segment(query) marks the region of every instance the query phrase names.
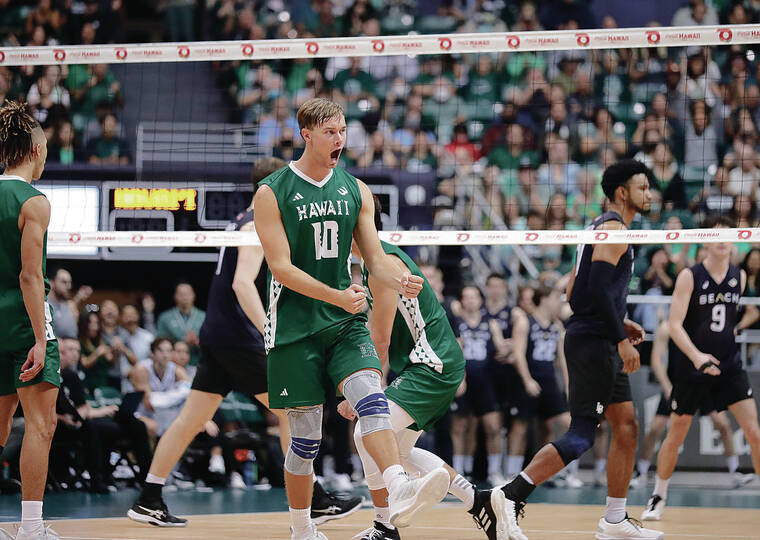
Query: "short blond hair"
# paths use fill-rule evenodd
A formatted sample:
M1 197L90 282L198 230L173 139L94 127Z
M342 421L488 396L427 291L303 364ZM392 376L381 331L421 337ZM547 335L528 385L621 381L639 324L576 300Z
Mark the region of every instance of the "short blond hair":
M297 120L299 125L299 129L313 129L334 118L340 116L344 116L344 110L339 104L324 98L317 97L309 99L301 105L297 113Z

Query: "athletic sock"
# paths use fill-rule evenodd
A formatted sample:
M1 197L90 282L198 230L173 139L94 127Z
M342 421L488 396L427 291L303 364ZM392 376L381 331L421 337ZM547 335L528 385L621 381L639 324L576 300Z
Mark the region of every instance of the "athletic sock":
M606 458L600 458L595 460L595 463L594 470L596 474L600 474L604 472L606 468Z
M459 472L465 474L472 475L473 469L474 460L474 456L470 455L466 455L464 458L463 469Z
M165 478L158 477L149 473L146 477L146 481L142 489L140 497L140 501L145 502L153 502L161 499L162 495L162 489L167 479Z
M625 519L626 511L626 504L627 498L616 498L607 496L606 500L605 519L608 523L619 523Z
M501 473L501 453L495 454L489 454L487 458L488 464L488 475L497 474Z
M530 477L523 471L513 480L505 486L501 488L504 492L507 498L513 501L524 501L532 493L536 486Z
M311 531L311 507L303 509L299 509L289 508L289 512L293 529L293 533L295 537L307 536Z
M522 468L524 460L524 456L518 455L507 455L507 473L509 477L519 474Z
M739 460L738 455L734 454L735 455L727 456L726 460L729 473L735 473L738 469L739 464Z
M670 479L663 479L657 474L655 478L655 485L653 495L659 495L664 501L667 497L668 486Z
M572 461L565 467L565 469L568 473L573 475L577 475L579 468L579 461L580 460L576 459Z
M360 456L357 454L352 454L350 458L354 474L359 473L363 473L363 467Z
M637 468L640 475L645 477L647 474L649 470L651 464L650 460L640 459L638 461Z
M42 513L43 501L22 501L22 519L20 531L22 531L28 535L34 535L42 532L44 527L42 519Z
M387 528L391 530L396 529L390 522L390 511L388 506L385 507L375 507L375 520L383 525Z
M464 505L467 510L472 509L474 502L475 487L459 473L452 482L448 491L459 499Z
M385 469L382 475L385 484L389 492L389 493L395 491L400 483L406 482L409 479L401 465L393 465Z
M465 467L465 456L456 454L453 457L453 467L458 473L462 474L466 474L467 472L464 467Z

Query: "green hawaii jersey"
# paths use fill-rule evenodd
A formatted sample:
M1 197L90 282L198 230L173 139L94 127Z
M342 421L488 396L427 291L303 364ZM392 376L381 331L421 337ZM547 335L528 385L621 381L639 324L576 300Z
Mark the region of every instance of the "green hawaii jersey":
M262 180L260 184L269 186L275 194L289 245L293 265L334 289L343 290L351 285L350 263L352 238L361 206L361 194L356 178L340 168L334 168L327 177L319 181L309 178L291 163ZM268 272L267 318L264 336L266 350L296 342L353 318L366 320L366 314L352 315L337 306L301 295L284 287Z
M409 299L399 295L397 312L394 320L389 349L390 368L399 375L410 364L424 364L439 373L462 370L465 364L465 360L445 312L429 283L425 280L423 288L417 298ZM409 256L401 248L381 241L385 253L399 257L413 274L424 278L422 272ZM363 280L371 307L372 299L368 284L368 270L363 267Z
M0 175L0 322L0 350L11 351L32 347L35 341L32 326L25 307L19 281L21 269L21 233L18 227L18 219L23 204L29 199L43 194L23 179L16 176ZM45 302L46 326L47 340L55 339L52 324L52 313L49 305ZM42 272L44 278L46 298L50 288L46 273L46 254L47 236L46 232L43 245Z

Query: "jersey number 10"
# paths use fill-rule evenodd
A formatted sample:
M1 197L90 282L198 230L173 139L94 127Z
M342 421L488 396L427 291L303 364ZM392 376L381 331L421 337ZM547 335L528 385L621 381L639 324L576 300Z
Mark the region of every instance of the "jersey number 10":
M338 222L330 221L312 223L314 230L314 239L316 260L338 257Z

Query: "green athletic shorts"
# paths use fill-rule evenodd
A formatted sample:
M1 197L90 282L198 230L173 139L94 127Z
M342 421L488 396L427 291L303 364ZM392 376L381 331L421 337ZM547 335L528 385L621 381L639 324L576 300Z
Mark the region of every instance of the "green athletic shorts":
M364 321L359 319L353 319L341 324L336 325L295 343L277 346L270 350L267 356L267 370L269 406L276 409L320 405L326 401L326 391L334 391L345 378L355 372L364 369L374 369L381 372L381 365L376 350Z
M415 424L409 428L418 431L428 431L435 422L447 412L464 377L464 367L459 365L457 369L449 369L440 374L425 364L408 364L385 390L386 397L397 404L403 409L414 419Z
M13 395L17 388L35 385L44 382L50 383L57 387L61 385L59 348L57 339L52 339L47 342L45 365L35 378L28 382L22 382L19 378L22 366L26 361L30 348L12 351L0 351L0 396Z

